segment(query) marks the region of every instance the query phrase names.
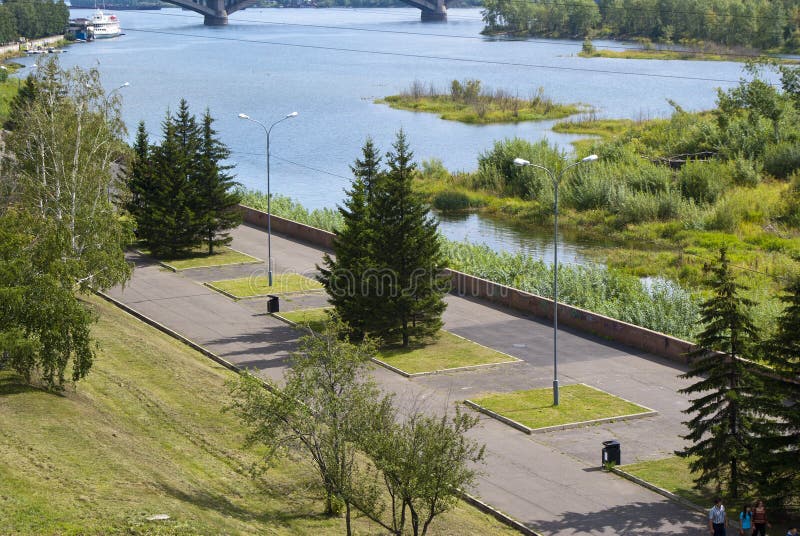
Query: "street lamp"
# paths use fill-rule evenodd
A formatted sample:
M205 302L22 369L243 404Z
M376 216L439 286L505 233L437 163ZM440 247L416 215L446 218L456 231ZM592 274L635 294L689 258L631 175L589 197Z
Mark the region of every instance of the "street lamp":
M267 192L267 199L268 203L267 210L268 234L268 253L267 257L268 279L268 284L271 288L273 284L273 269L271 253L271 206L270 183L270 134L273 127L279 123L288 119L298 116L298 112L295 111L286 115L285 117L273 123L268 127L260 121L253 119L246 114L242 113L238 114L239 118L250 121L257 124L263 128L266 134L266 170Z
M535 164L521 158L515 158L513 162L515 166L522 167L528 166L537 168L545 171L549 176L552 181L554 188L554 250L553 281L553 359L554 367L553 394L554 406L558 406L559 402L559 387L557 363L557 340L558 318L558 284L557 280L558 266L558 255L557 251L558 245L557 231L558 227L558 192L560 181L565 172L571 168L583 163L593 162L599 158L596 154L592 154L563 168L556 174L551 170L541 165Z

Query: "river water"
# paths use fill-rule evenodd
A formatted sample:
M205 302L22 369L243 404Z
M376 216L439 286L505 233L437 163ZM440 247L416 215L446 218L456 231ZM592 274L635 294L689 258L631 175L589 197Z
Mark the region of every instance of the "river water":
M265 190L265 133L256 125L236 117L241 112L268 124L295 110L300 115L275 127L271 136L271 191L293 197L309 208L333 206L343 198L350 166L368 135L384 150L389 149L397 130L403 127L418 160L440 158L449 170L474 170L478 154L489 149L496 140L516 136L535 141L545 137L567 150L574 137L550 132L551 122L476 126L441 120L434 115L394 110L373 100L399 92L416 80L446 88L453 79L479 78L484 85L527 96L540 87L556 101L589 104L600 117L651 118L670 114L669 98L689 111L713 107L717 87L732 87L742 74L741 64L729 62L651 61L578 58L580 41L516 41L481 38L482 23L479 9L451 9L448 23L421 23L417 9L249 9L231 15L228 27L205 27L199 14L178 9L118 12L125 36L70 46L60 59L64 66L98 67L108 91L130 81L121 91L124 98L123 114L132 138L139 120L144 120L154 140L158 138L161 122L168 108L175 109L180 98L186 98L195 114L210 109L222 140L230 147L238 180L247 187ZM501 250L523 250L549 258L552 254L550 233L544 230L541 237L513 226L472 215L442 220L442 230L448 237L486 243ZM567 243L558 252L564 261L581 262L581 244ZM72 10L72 17L87 17L87 10ZM36 58L23 58L22 63L33 64Z

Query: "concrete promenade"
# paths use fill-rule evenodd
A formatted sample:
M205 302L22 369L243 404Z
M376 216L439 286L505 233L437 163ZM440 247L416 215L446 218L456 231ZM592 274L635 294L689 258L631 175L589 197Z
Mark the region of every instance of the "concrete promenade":
M616 439L622 443L623 463L666 456L682 445L681 434L687 400L675 391L686 383L676 377L683 369L663 359L641 354L597 338L559 330L559 369L561 385L584 382L659 411L656 417L529 436L486 417L472 434L487 446L487 461L475 495L544 534L652 535L659 534L700 534L703 518L646 489L598 469L602 440ZM254 369L266 377L280 378L286 365L286 358L293 349L299 332L265 313L264 299L234 301L203 286L202 282L264 273L263 265L192 269L177 273L166 271L148 259L132 255L137 267L127 287L109 292L125 304L176 331L239 366ZM373 373L383 389L396 393L400 405L442 412L450 404L482 393L552 385L552 325L452 294L444 317L445 329L524 360L520 363L407 379L378 366ZM272 246L276 272L313 273L322 255L321 250L273 234ZM233 247L262 259L266 256L266 234L248 225L235 230ZM325 304L324 294L314 294L281 302L281 310Z

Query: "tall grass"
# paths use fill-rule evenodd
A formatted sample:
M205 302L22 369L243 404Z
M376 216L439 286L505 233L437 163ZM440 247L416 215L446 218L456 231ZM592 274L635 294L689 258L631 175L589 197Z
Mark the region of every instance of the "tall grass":
M633 276L597 265L560 265L558 274L559 288L559 301L653 330L686 339L691 339L696 332L699 318L698 303L691 293L674 282L658 279L651 280L647 283ZM488 280L546 297L552 298L553 267L525 253L496 252L483 245L447 241L443 248L452 268Z
M333 232L342 225L343 221L341 214L336 209L326 208L309 210L301 204L286 196L272 194L271 208L271 214L321 229ZM242 204L260 210L267 211L267 194L255 190L241 189Z

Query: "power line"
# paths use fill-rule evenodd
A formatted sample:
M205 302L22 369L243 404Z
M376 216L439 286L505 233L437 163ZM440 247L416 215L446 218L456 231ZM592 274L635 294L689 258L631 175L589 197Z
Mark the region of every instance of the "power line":
M204 35L148 29L126 28L126 31L197 38L212 40L298 48L329 51L420 59L478 64L499 66L531 68L549 70L613 75L636 76L663 79L674 79L732 84L738 84L739 80L720 79L701 77L610 70L559 66L495 60L441 56L396 52L380 51L339 47L249 39L211 35Z
M350 181L353 178L344 176L328 171L297 162L281 157L271 153L269 157L277 159L296 166L342 179ZM232 154L260 156L266 156L266 153L258 153L238 151L231 151Z

